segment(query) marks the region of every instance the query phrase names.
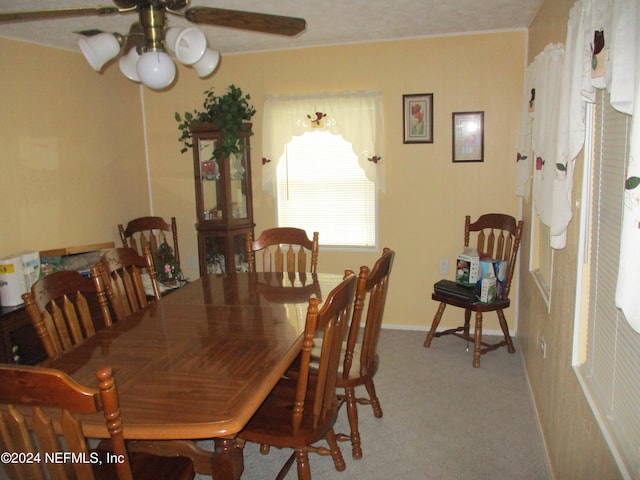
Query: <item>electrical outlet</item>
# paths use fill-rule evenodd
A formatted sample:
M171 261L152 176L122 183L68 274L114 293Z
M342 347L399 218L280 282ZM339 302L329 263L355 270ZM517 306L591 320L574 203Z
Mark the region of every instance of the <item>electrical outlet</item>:
M546 358L547 348L547 343L545 338L541 336L540 341L540 350L543 359Z
M439 265L439 273L443 275L445 275L449 273L449 264L448 260L444 259L441 259Z

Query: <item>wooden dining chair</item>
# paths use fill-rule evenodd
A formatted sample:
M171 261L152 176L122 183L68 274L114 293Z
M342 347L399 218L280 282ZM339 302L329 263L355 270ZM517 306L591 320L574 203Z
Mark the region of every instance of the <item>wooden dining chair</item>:
M287 227L279 227L265 230L255 241L251 233L246 233L246 254L250 272L256 272L256 258L261 266L261 270L267 272L310 272L315 273L317 268L319 247L318 238L318 232L313 232L313 240L309 239L305 231L299 228Z
M384 312L390 276L395 255L395 251L384 247L383 253L371 270L366 266L361 266L358 278L353 313L346 342L343 346L343 363L337 379L337 387L343 389L350 429L350 435L338 434L338 441L351 440L353 459L362 459L361 440L358 425L358 415L357 404L371 405L375 417L381 418L383 414L374 384L374 377L378 369L379 359L377 348ZM369 397L356 397L356 387L364 385ZM360 327L366 304L366 316L362 333Z
M29 292L22 295L26 310L49 358L53 357L95 334L96 330L113 324L102 276L99 268L95 266L91 270L91 278L85 277L76 271L64 270L52 273L36 281Z
M128 222L126 228L120 223L118 227L123 247L133 248L139 255L144 256L143 245L148 244L153 259L157 278L163 282L182 281L182 272L180 264L180 257L176 219L172 216L168 224L162 217L154 216L137 217ZM171 271L166 272L167 265ZM170 232L170 239L166 238Z
M336 386L342 341L346 332L356 285L356 278L353 272L347 271L344 280L328 294L321 309L317 298L310 299L305 323L304 338L299 371L295 378L282 377L264 402L238 435L240 440L254 442L266 446L295 449L293 453L283 467L277 478L283 478L296 460L299 480L309 480L311 476L308 455L309 451L332 456L336 470L343 471L346 466L336 439L333 427L338 414L339 402L336 392ZM315 336L318 331L322 331L323 337L318 375L313 375L310 370L311 356ZM324 438L329 448L312 446Z
M108 250L101 256L99 266L102 270L108 300L111 305L117 320L121 320L148 305L147 292L155 299L160 299L160 293L154 266L149 247L146 243L143 247L143 256L140 256L134 249L121 247ZM150 288L145 289L145 281L150 283Z
M508 262L503 297L490 303L483 303L473 300L463 300L434 292L431 299L440 302L424 344L424 348L429 348L434 337L451 334L474 343L473 367L480 368L480 356L505 345L509 353L514 353L515 349L510 335L504 312L510 305L509 294L524 224L513 217L505 214L492 213L480 216L475 222L471 222L470 216L466 216L464 234L464 247L475 246L481 258L503 260ZM496 311L504 339L499 342L491 344L482 340L483 313ZM447 305L463 309L465 313L464 324L458 327L438 332L437 329ZM471 312L475 312L475 328L472 336L470 332ZM471 243L471 233L476 236L475 245Z
M136 480L160 478L182 480L193 479L195 475L193 462L185 457L163 457L147 454L128 454L125 443L126 421L122 419L115 382L110 367L96 371L98 389L79 384L62 371L41 367L0 364L0 440L3 454L14 461L3 461L3 466L11 479L103 479ZM110 437L110 451L89 448L82 429L80 415L97 413L103 411L106 428Z
M136 218L128 222L126 228L120 223L118 227L123 247L133 248L141 255L143 254L142 245L146 243L149 245L152 256L155 258L158 253L158 247L163 243L169 243L167 239L167 233L171 232L171 245L178 264L180 260L177 229L177 225L175 217L171 217L169 224L162 217L154 216L145 216Z

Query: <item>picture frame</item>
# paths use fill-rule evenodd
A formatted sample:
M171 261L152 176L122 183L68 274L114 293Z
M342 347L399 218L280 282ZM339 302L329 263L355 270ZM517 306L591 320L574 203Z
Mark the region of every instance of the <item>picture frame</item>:
M454 112L452 115L452 162L484 162L484 111L476 111L474 112Z
M407 144L416 143L433 143L433 93L424 93L422 94L407 94L403 95L403 128L404 138L403 143Z

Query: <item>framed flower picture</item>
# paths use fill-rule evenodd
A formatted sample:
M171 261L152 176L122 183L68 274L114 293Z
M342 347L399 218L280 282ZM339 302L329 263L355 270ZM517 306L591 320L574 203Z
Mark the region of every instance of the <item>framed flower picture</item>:
M433 143L433 93L425 94L407 94L403 95L404 143Z
M455 112L452 114L453 146L453 162L483 162L484 148L484 111L478 111L476 112Z

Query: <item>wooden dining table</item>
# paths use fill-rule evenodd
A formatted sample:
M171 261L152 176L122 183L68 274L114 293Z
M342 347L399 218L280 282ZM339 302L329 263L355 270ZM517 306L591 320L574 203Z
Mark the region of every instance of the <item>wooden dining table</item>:
M137 313L102 330L69 351L41 364L65 371L81 384L92 385L96 383L95 372L106 365L113 369L120 400L125 436L130 440L130 450L144 450L166 455L185 454L194 459L197 472L213 476L216 480L240 478L243 468L242 450L236 445L236 436L258 408L301 350L308 300L313 295L322 301L343 278L342 274L281 274L241 272L206 276L191 282L156 301ZM103 415L99 414L81 417L85 434L90 437L108 438ZM214 439L215 451L204 450L196 444L197 439Z

